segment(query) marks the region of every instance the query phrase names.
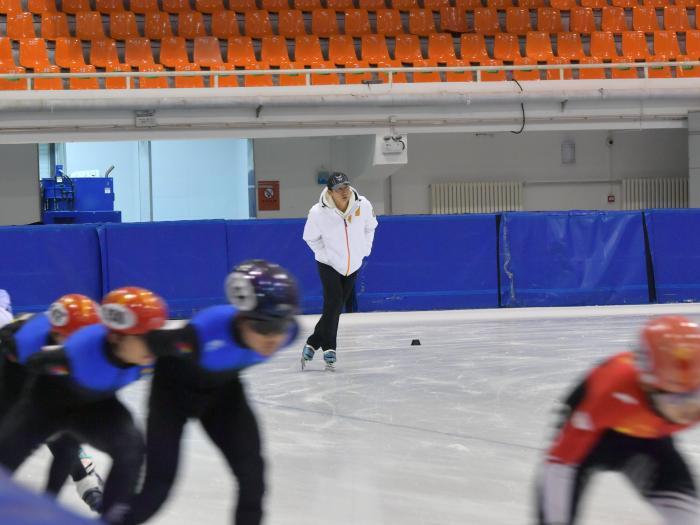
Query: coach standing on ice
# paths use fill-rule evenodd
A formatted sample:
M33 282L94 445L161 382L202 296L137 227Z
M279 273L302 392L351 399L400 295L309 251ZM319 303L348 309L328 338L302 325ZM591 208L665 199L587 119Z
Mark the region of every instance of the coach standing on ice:
M309 211L303 234L303 238L315 255L323 288L323 311L313 333L307 340L302 353L301 365L303 370L312 359L316 350L322 349L327 370L334 370L336 359L336 339L339 320L342 308L353 289L356 277L363 260L371 251L377 222L371 203L350 186L348 178L344 173L334 172L329 177L326 188L322 191L318 202Z

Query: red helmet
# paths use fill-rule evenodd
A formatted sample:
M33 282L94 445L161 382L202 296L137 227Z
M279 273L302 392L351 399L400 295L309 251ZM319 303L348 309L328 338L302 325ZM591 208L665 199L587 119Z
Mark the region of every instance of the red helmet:
M700 327L695 323L682 316L663 316L649 320L642 329L640 345L637 352L637 366L641 382L646 385L664 391L678 393L689 392L700 388Z
M99 307L93 300L86 296L81 294L68 294L61 297L49 306L47 313L51 326L51 331L62 336L67 337L80 328L101 322L98 313Z
M113 290L103 298L100 314L103 322L111 331L123 334L139 335L163 326L168 316L167 306L164 300L155 293L141 287L124 287Z

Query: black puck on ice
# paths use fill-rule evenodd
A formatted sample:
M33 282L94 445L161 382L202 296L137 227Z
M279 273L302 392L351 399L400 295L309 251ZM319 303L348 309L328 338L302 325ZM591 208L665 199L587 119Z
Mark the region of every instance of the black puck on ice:
M411 344L411 346L420 346L421 344L420 340L418 339L412 339Z

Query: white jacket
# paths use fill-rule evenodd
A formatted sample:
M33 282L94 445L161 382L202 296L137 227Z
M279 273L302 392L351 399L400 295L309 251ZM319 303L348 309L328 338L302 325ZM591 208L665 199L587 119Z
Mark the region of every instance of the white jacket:
M13 321L13 317L12 312L11 303L9 294L4 290L0 288L0 327L1 327Z
M338 273L346 276L352 274L360 268L364 257L370 254L373 242L375 229L378 224L371 204L366 198L359 195L353 187L351 197L346 211L342 212L337 209L327 189L323 190L317 203L309 211L303 234L303 238L314 253L316 261L332 266Z

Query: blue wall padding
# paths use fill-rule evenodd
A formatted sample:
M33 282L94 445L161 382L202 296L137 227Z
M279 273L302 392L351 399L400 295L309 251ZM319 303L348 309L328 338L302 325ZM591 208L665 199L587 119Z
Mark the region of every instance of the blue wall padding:
M188 317L203 307L224 302L225 298L223 283L228 271L228 259L226 235L226 222L222 220L208 221L190 221L124 224L107 224L99 227L100 245L102 250L104 285L105 292L118 287L131 285L147 287L167 299L171 316Z
M356 285L359 311L392 310L414 310L498 307L496 254L497 236L495 215L451 216L380 217L372 253L365 261Z
M260 258L275 262L285 267L297 278L302 294L302 310L306 313L319 313L322 307L322 289L313 252L303 240L304 219L278 219L274 220L227 221L227 238L229 258L228 265L231 268L245 259Z
M653 263L657 301L662 303L692 301L700 301L700 209L688 209L686 210L649 210L645 213L651 256Z
M0 227L0 288L6 289L12 297L14 312L35 312L45 309L49 304L62 295L69 293L81 293L97 299L101 297L102 284L98 240L94 225L46 226L28 226Z
M574 211L538 213L516 212L503 214L499 234L500 250L501 306L562 306L648 303L649 299L642 214L638 212L618 212Z
M61 507L55 500L44 495L36 494L15 484L6 473L0 471L0 522L4 525L96 525L96 520L80 517Z

